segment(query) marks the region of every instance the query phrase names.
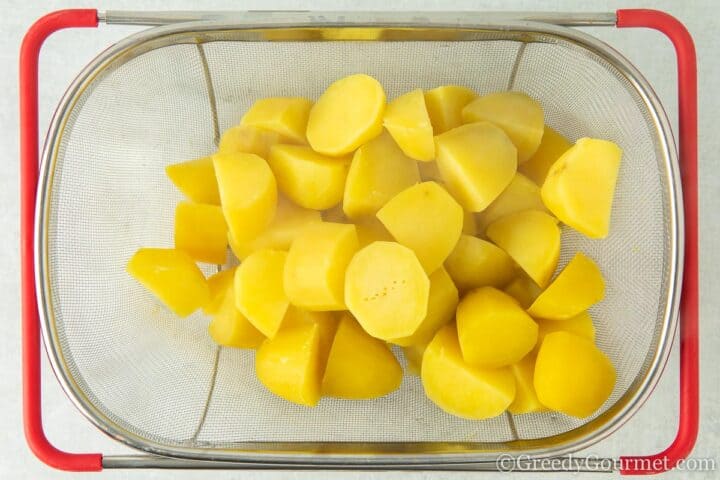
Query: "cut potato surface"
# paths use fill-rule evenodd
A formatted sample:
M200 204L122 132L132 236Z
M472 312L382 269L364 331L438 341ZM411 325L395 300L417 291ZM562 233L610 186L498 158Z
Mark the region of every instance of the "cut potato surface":
M518 173L513 178L506 188L484 211L478 214L478 223L480 231L484 232L489 224L507 215L526 210L530 210L547 211L540 195L540 187L523 175Z
M229 269L221 270L207 278L207 281L210 293L210 301L203 308L203 312L208 315L213 315L217 312L221 305L226 291L233 283L236 268L234 267Z
M544 115L541 105L526 94L519 92L499 92L476 98L465 107L462 112L463 122L468 123L483 121L488 121L503 129L510 138L517 149L517 161L521 164L528 160L538 149L544 132Z
M217 264L224 264L227 258L228 228L221 208L215 205L181 202L176 206L175 215L174 239L176 248L186 252L196 261Z
M273 338L282 324L290 302L284 292L283 281L284 270L287 253L282 251L266 249L255 252L246 258L237 269L234 282L236 302L236 306L261 333L268 338Z
M378 218L398 242L413 250L427 272L431 273L439 267L451 252L460 236L463 226L463 209L443 187L434 182L425 182L410 187L393 197L377 214Z
M205 157L180 163L168 165L165 170L168 177L179 190L190 200L195 202L216 205L220 205L220 197L212 157Z
M185 317L210 302L210 291L205 277L189 255L182 251L174 249L150 248L139 248L127 264L127 271L139 282L159 299L166 306L180 317Z
M265 159L269 158L270 146L283 142L284 137L278 133L273 131L246 125L237 125L225 131L219 140L218 153L253 153Z
M345 299L348 309L371 336L388 341L393 339L412 335L419 327L427 313L430 282L415 254L408 248L394 242L385 242L379 241L371 244L356 253L347 268L345 283Z
M422 359L421 376L424 389L427 396L444 411L463 418L480 420L494 417L504 412L513 401L516 391L515 380L510 368L487 368L473 367L463 360L458 342L458 335L454 324L449 324L442 328L426 348Z
M558 331L562 331L574 334L587 339L591 341L595 341L595 329L591 318L588 312L583 312L571 318L560 322L552 320L535 319L538 324L539 329L536 350L539 350L546 335Z
M324 373L328 357L338 325L339 321L338 315L334 312L314 311L306 310L290 305L280 329L287 329L309 324L317 324L319 331L319 350L320 376Z
M559 220L591 238L604 238L608 235L614 192L622 154L622 150L614 142L589 138L581 138L554 163L547 175L541 191L542 198L546 206Z
M475 92L468 88L454 85L441 86L425 92L425 103L435 136L462 125L462 109L477 96Z
M542 288L547 286L559 260L561 233L555 218L543 212L531 210L527 210L505 216L489 225L486 231L488 238L505 251L530 277L534 282Z
M505 251L488 241L469 235L461 235L454 249L445 261L444 265L458 289L463 292L484 286L491 286L500 288L508 284L516 273L515 264Z
M427 162L433 160L435 156L435 147L433 137L433 129L425 103L425 98L421 89L416 89L399 97L388 104L384 114L383 124L398 145L406 155L416 160Z
M541 142L537 150L532 157L518 167L518 170L539 186L543 184L550 168L557 159L571 147L571 143L556 131L546 125Z
M330 85L321 96L310 111L307 126L307 140L314 150L322 154L333 156L347 155L382 132L382 122L385 109L386 97L382 85L372 77L362 74L355 74L343 78Z
M265 339L265 336L257 330L241 312L237 309L236 304L234 284L234 279L233 278L222 295L222 300L208 327L209 334L215 343L223 346L236 348L253 349L258 348Z
M510 139L499 127L487 122L481 122L461 126L443 133L435 138L436 150L436 162L442 178L448 189L466 210L474 212L481 212L497 198L512 180L516 172L517 164L517 151Z
M527 355L521 360L510 367L515 378L516 390L515 398L508 408L508 411L514 415L544 411L546 409L540 402L535 391L533 380L535 367L536 356L532 353Z
M255 102L241 119L240 126L250 126L272 131L282 135L284 143L290 143L307 144L305 134L310 110L314 104L308 99L296 97L273 97L261 99Z

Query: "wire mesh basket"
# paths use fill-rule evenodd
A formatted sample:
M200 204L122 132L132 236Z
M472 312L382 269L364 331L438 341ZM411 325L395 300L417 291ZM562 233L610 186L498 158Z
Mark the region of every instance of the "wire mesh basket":
M683 202L678 160L669 123L657 97L638 71L609 46L566 25L647 25L628 12L616 15L447 14L419 15L365 14L149 14L108 12L100 17L106 23L161 25L128 37L94 59L74 81L59 105L46 140L39 179L32 166L37 160L37 104L32 91L23 93L23 119L23 181L26 421L29 442L43 460L59 468L86 469L146 466L236 468L254 466L493 469L500 454L564 455L585 447L613 432L636 411L655 385L668 356L677 321L685 259L685 303L693 303L695 244L685 253ZM235 124L254 99L271 96L317 97L333 80L360 71L380 80L390 98L416 87L426 89L445 84L465 85L481 93L511 89L527 92L545 107L545 122L573 141L583 135L614 140L625 151L614 202L612 233L604 241L593 241L568 229L563 231L562 267L578 249L597 259L607 283L606 299L591 311L596 322L598 346L610 357L618 372L614 393L593 417L581 420L554 413L508 415L473 422L448 415L427 400L418 377L406 376L399 391L368 403L324 398L315 410L293 405L269 394L255 378L251 352L215 346L206 332L209 319L198 312L182 322L163 308L125 273L125 261L142 245L173 245L172 207L180 197L163 175L165 165L213 153L221 131ZM94 424L114 438L154 456L107 457L57 452L42 437L39 406L38 310L45 344L57 377L73 402ZM23 64L25 76L37 69L37 50L45 37L60 27L97 25L97 12L84 10L53 13L30 30L22 55L34 56L34 65ZM695 162L686 131L681 133L683 162Z

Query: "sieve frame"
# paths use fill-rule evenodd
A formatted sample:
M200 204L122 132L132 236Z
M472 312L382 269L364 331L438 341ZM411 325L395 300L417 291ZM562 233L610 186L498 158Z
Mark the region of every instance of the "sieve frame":
M107 23L127 23L153 25L164 23L169 25L132 35L106 51L88 65L72 84L59 106L48 134L43 161L42 182L32 185L33 175L26 162L37 162L37 98L33 98L35 110L33 119L32 104L21 104L22 115L31 114L23 121L23 178L23 217L23 257L26 261L34 227L35 233L35 265L23 263L24 359L26 394L26 430L30 446L40 458L58 468L90 469L153 466L161 468L337 468L342 466L374 468L447 469L494 469L497 455L436 453L432 454L346 455L337 452L319 459L314 454L323 449L321 444L307 452L312 458L284 453L256 453L240 456L208 455L207 450L167 448L130 438L127 433L111 428L77 390L62 362L61 354L54 339L51 318L48 314L43 271L43 221L56 145L67 113L83 88L89 84L100 69L135 47L183 31L238 29L250 31L260 28L306 27L311 28L356 26L428 29L428 23L418 23L418 16L379 21L373 17L387 14L353 14L353 23L343 19L328 20L330 14L319 23L317 15L279 13L275 16L266 14L213 14L221 17L209 20L202 13L195 16L200 22L174 24L178 19L188 21L187 14L167 13L141 15L132 12L124 16L111 12L98 16L94 10L56 12L43 19L27 33L33 44L28 46L28 55L36 57L26 80L37 84L37 53L44 38L57 29L72 26L96 26L99 18ZM538 457L563 455L586 447L613 432L637 410L655 385L667 359L676 324L679 304L683 254L681 181L669 123L655 94L636 69L626 60L603 43L586 34L547 23L534 23L527 19L553 22L553 14L464 14L461 22L457 14L433 14L430 27L442 29L491 29L497 31L551 34L578 43L602 57L627 76L650 112L663 145L667 167L672 181L669 186L672 230L671 270L674 280L669 287L663 331L644 379L629 398L625 395L603 415L585 425L562 436L575 432L575 441L568 440L557 448L532 448L536 441L521 440L505 443L499 446L520 445L519 449L510 449L515 453L529 453ZM153 459L135 460L131 457L102 457L97 454L74 456L55 450L44 437L39 410L39 365L35 365L33 339L39 332L32 330L33 314L29 301L35 302L34 286L41 293L34 308L40 307L45 345L57 377L70 398L85 415L104 432L129 445L147 452L197 460L231 460L237 463L214 465L183 460ZM566 25L621 25L621 11L617 15L608 14L557 14L554 22ZM32 214L33 190L38 185L36 224L30 226L29 238L25 219ZM36 267L36 285L29 285L26 275ZM681 150L685 141L681 109ZM27 145L31 139L35 144L35 152ZM696 275L696 266L684 272ZM457 18L450 24L444 16ZM23 92L21 102L26 102L27 92Z

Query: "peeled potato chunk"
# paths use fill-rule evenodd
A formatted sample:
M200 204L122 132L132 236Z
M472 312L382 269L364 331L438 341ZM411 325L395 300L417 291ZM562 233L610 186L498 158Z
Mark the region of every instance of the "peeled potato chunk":
M221 270L207 278L208 287L209 287L211 300L203 308L203 312L208 315L214 315L219 309L224 299L226 290L232 285L234 281L235 267L229 269Z
M452 280L450 276L444 268L440 267L429 277L430 283L427 306L427 313L417 329L412 335L404 337L392 339L390 342L402 346L408 346L420 344L425 345L430 341L438 330L443 326L453 320L459 300L458 290Z
M476 98L463 109L462 116L465 123L488 121L503 129L510 138L517 149L517 161L521 164L528 160L538 149L544 132L544 117L541 105L526 94L519 92L499 92Z
M568 332L574 334L592 341L595 339L595 329L590 315L585 311L571 318L560 322L551 320L535 319L539 326L537 344L536 348L538 351L546 335L554 332L561 331Z
M342 201L344 188L350 161L346 158L331 158L317 153L308 147L296 145L276 145L271 148L268 162L277 180L278 186L282 193L299 205L305 208L320 210L331 208Z
M436 162L442 178L448 189L466 210L474 212L481 212L496 199L512 180L516 172L517 162L517 151L510 139L499 127L487 122L480 122L461 126L443 133L435 138L436 148Z
M516 272L516 268L512 260L505 251L488 241L469 235L461 235L453 250L445 261L444 265L458 289L463 292L483 286L503 287L511 281Z
M388 104L384 114L383 124L397 144L407 156L419 161L432 161L435 156L435 149L432 126L425 103L424 95L421 89L416 89L399 97Z
M210 302L210 292L206 279L191 257L185 252L174 249L152 248L139 248L128 263L127 270L132 276L151 292L166 306L180 317L185 317Z
M372 336L386 341L397 338L412 335L419 327L427 313L430 282L415 254L409 248L394 242L379 241L371 244L356 253L347 268L345 283L345 299L348 309L354 315L365 330Z
M211 337L217 344L228 347L252 349L259 347L265 338L236 307L236 302L234 284L234 277L231 281L222 295L222 300L208 327L208 330Z
M530 277L534 282L542 288L547 286L559 260L561 233L555 218L543 212L532 210L528 210L505 216L489 225L486 231L488 238L505 251Z
M465 87L453 85L441 86L425 92L425 103L435 135L438 135L452 129L462 125L462 109L477 96L474 91Z
M293 242L288 253L284 274L284 286L286 295L292 304L305 309L322 311L345 310L345 273L348 265L359 247L355 225L322 222L308 227Z
M318 211L301 207L292 202L283 196L279 196L275 215L267 228L257 236L244 242L238 242L229 235L230 247L237 258L241 260L258 250L264 249L287 250L293 241L307 226L321 222L321 215Z
M218 150L219 153L253 153L265 159L269 157L270 146L283 142L286 139L277 132L247 125L237 125L230 128L223 133L219 141Z
M481 287L467 294L461 301L457 309L457 325L460 347L466 363L480 367L495 368L510 365L517 362L532 350L537 340L538 326L533 320L517 303L513 298L503 292L491 287Z
M382 132L382 122L385 109L386 97L382 85L372 77L362 74L354 74L338 80L329 86L311 109L307 125L307 140L314 150L324 155L337 156L347 155Z
M463 418L480 420L494 417L503 413L512 402L516 393L515 381L512 372L509 368L483 368L471 366L463 360L458 341L458 335L454 324L450 324L440 329L425 350L422 360L421 377L426 396L445 411Z
M509 413L516 415L543 411L547 409L539 402L533 382L536 356L532 353L527 355L521 360L510 367L515 378L516 390L515 398L508 408Z
M305 135L309 114L313 104L309 99L296 97L274 97L257 100L242 118L240 124L242 126L250 126L272 131L281 135L285 143L289 142L301 144L307 143Z
M306 310L290 305L281 326L281 329L287 329L302 325L313 324L317 324L319 331L319 339L320 375L324 373L328 357L339 322L339 318L335 312L317 311L312 311Z
M434 182L424 182L410 187L399 193L389 201L376 213L378 218L398 242L413 250L427 272L431 273L439 267L451 252L460 236L463 226L463 210L444 188Z
M539 295L542 291L538 285L524 273L522 273L504 288L504 292L511 296L525 309L529 307Z
M289 401L297 404L311 407L316 405L320 398L321 371L320 358L320 333L318 324L307 324L280 330L274 338L265 340L257 351L255 363L256 373L259 380L269 391Z
M589 340L570 333L561 331L547 334L538 353L534 375L534 384L538 398L542 404L551 409L579 418L584 418L593 414L609 397L614 387L616 375L613 365L604 353Z
M274 175L264 159L254 154L239 153L217 154L213 156L213 161L218 184L223 212L228 225L230 234L236 241L246 241L260 234L270 223L275 214L277 202L277 187Z
M169 165L165 169L167 176L180 191L189 199L195 202L216 205L220 205L220 197L212 157L204 157L185 162Z
M284 270L287 254L283 251L264 249L255 252L246 258L237 269L234 283L236 300L236 306L261 333L269 338L273 338L280 327L289 305L288 299L284 292L283 281Z
M532 210L547 211L540 195L540 187L523 175L518 173L513 178L506 188L486 209L478 215L478 223L480 231L484 232L489 224L506 215L526 210Z
M581 138L555 162L549 171L541 190L542 199L549 210L562 222L591 238L605 238L608 234L615 187L619 169L622 151L615 143L604 140L588 138Z
M369 336L349 314L345 313L341 317L329 354L321 388L323 394L332 397L357 400L381 397L397 389L402 381L402 368L385 342Z
M355 219L365 216L372 216L396 194L420 181L417 162L405 155L388 133L384 133L360 147L354 154L346 179L343 203L343 209L348 218Z
M355 223L360 249L376 241L393 241L394 239L383 224L375 217L366 217L359 220Z
M180 202L176 208L175 215L174 234L175 248L184 251L197 261L216 264L224 264L227 256L227 225L221 207L214 205L184 202Z
M525 162L518 167L518 170L538 185L542 185L552 164L566 151L571 147L571 143L556 131L546 125L541 142L536 152Z
M604 281L601 273L594 261L583 254L579 251L547 288L537 298L529 308L527 312L536 317L554 320L563 320L573 317L604 298Z

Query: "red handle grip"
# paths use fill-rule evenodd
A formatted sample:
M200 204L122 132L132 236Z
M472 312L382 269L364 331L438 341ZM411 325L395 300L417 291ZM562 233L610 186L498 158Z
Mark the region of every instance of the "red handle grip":
M696 54L693 39L683 24L668 14L656 10L630 9L617 11L617 27L642 27L655 29L665 34L672 42L676 50L678 73L679 134L679 153L682 182L685 220L685 253L683 283L680 306L680 395L678 431L672 444L662 452L653 455L621 457L621 474L648 474L664 472L673 468L690 454L697 438L699 419L699 375L698 318L699 314L698 241L697 133L697 77Z
M73 454L62 451L53 446L45 436L42 420L41 397L41 337L34 279L34 257L33 253L34 215L38 177L39 150L38 145L38 60L41 47L47 37L57 30L73 27L97 27L97 10L91 9L55 11L37 20L26 33L21 46L19 84L20 94L20 137L21 243L20 248L21 260L22 343L24 424L26 439L31 450L41 461L54 468L72 471L102 471L102 454Z

